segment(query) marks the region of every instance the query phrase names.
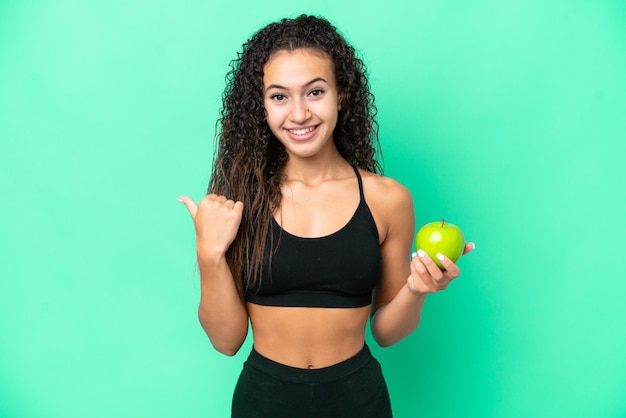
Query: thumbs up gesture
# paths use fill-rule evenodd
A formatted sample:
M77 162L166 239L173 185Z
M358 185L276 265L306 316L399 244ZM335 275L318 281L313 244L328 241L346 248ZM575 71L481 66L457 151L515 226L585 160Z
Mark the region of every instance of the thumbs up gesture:
M234 240L236 236L241 222L243 210L243 202L230 200L224 196L219 196L215 194L208 194L197 204L189 196L181 196L177 199L184 204L189 212L194 223L196 235L198 256L222 256Z

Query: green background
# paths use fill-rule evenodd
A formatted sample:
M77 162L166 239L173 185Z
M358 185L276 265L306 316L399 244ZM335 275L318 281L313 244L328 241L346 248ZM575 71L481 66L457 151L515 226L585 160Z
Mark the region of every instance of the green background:
M475 252L459 261L464 274L446 291L428 298L420 330L394 347L382 349L367 339L384 368L397 417L626 417L626 286L624 277L626 114L626 4L621 0L351 1L319 0L309 7L290 1L158 1L0 0L0 417L17 418L227 417L234 383L250 348L250 337L234 359L215 353L196 320L199 291L192 226L178 194L202 198L209 176L213 136L228 63L255 29L279 18L304 12L324 15L336 24L366 60L377 100L385 173L406 185L413 192L418 225L445 217L478 244Z

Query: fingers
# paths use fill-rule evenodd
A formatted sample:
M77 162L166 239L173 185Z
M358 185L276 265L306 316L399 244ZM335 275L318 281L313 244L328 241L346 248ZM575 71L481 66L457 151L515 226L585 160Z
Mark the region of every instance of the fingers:
M240 216L243 211L243 202L239 201L236 202L224 196L220 195L213 194L209 194L203 198L200 204L205 206L208 205L212 206L216 208L224 208L229 210L233 210Z
M463 255L467 254L472 251L476 248L476 246L474 242L469 242L471 243L466 243L464 248Z
M420 261L418 257L418 253L414 253L410 265L411 274L421 279L424 278L429 277L430 275L425 265Z
M460 274L460 270L458 266L448 258L442 254L438 254L437 257L440 262L443 266L445 270L443 272L443 276L451 280L459 276Z
M413 253L412 260L410 264L410 275L408 279L409 287L410 291L417 294L424 294L437 292L438 288L430 276L426 267L419 259L417 253Z
M206 195L200 202L200 205L206 206L207 204L212 203L217 204L218 207L222 205L228 209L231 209L235 211L240 218L243 212L243 202L239 201L236 202L232 200L228 199L224 196L219 196L215 194ZM189 212L193 220L195 220L198 210L198 206L193 199L187 196L183 195L177 198L177 200L183 203Z
M410 266L411 275L409 278L409 289L416 293L433 293L446 288L449 282L445 277L444 274L429 256L423 250L418 250L418 252L413 254L413 257Z
M447 288L451 281L460 275L460 270L457 265L448 258L441 254L437 254L438 261L442 264L444 270L441 269L427 253L422 250L418 250L413 256L410 265L411 276L409 278L409 289L416 293L434 293Z
M197 206L193 199L187 196L182 195L184 196L180 196L177 200L178 200L183 203L189 212L192 218L194 220L197 212Z
M243 202L239 201L238 201L234 203L233 209L237 212L238 212L240 217L242 216L244 206Z
M418 248L417 254L420 260L424 265L433 279L438 280L442 278L443 274L441 270L438 265L434 262L426 252Z

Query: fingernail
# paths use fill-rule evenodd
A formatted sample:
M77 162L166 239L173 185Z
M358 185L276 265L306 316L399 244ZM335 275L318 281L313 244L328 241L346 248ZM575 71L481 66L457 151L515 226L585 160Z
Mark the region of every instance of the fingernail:
M413 258L418 255L417 254L416 252L413 252L411 256L411 258Z
M183 202L183 200L179 197L176 199L180 202Z
M422 258L424 258L426 254L425 253L422 249L418 249L417 254Z
M473 249L477 248L476 247L476 244L473 242L471 242L472 248Z
M436 256L439 261L444 261L445 257L440 253L439 252Z

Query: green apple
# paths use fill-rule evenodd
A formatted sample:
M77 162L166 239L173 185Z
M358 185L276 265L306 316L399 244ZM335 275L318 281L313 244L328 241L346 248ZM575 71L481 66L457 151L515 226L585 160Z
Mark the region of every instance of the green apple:
M431 222L421 227L416 236L416 249L421 249L429 255L441 269L445 269L436 256L439 253L443 254L453 262L457 262L463 253L465 244L463 232L458 226L448 223L447 224L443 218L441 222Z

